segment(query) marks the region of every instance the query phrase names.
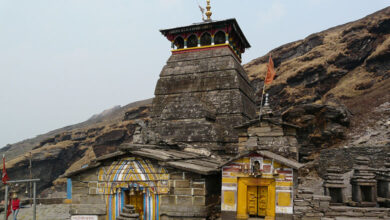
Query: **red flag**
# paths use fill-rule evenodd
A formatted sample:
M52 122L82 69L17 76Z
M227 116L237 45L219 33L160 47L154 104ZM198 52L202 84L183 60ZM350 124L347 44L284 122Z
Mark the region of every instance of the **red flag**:
M270 54L269 61L269 62L267 66L267 73L265 81L266 86L267 85L271 84L276 74L276 73L274 69L274 64L271 56Z
M5 156L3 153L3 165L2 178L2 182L5 184L7 184L7 182L9 179L9 178L6 171L5 162Z
M8 219L8 217L12 212L11 208L12 206L12 200L10 197L9 202L7 208L7 218L5 219Z

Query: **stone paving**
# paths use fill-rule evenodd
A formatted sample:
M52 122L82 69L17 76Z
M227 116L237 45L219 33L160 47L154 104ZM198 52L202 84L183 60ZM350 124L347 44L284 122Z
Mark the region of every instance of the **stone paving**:
M56 204L52 205L37 205L37 211L36 220L65 220L70 219L69 208L70 210L70 205L68 204ZM29 206L21 207L17 220L32 220L33 218L33 208ZM11 220L13 219L11 214L8 219ZM1 216L1 218L4 214L2 211Z

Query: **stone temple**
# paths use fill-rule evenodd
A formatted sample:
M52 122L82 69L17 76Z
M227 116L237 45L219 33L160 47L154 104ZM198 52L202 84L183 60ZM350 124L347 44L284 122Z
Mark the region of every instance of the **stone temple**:
M71 208L70 213L74 219L115 220L157 220L161 219L186 220L227 219L333 219L334 215L349 217L353 214L362 218L376 216L389 217L388 209L369 207L364 209L352 206L377 205L376 196L371 193L379 192L380 204L388 205L389 197L388 170L375 171L363 166L356 170L355 177L351 181L355 190L360 196L354 196L356 201L349 204L344 193L348 192L348 185L338 169L329 169L328 179L324 183L325 195L314 195L313 190L302 187L299 178L304 165L297 162L300 148L296 138L296 131L299 127L285 122L279 117L274 115L266 99L261 118L257 115L253 89L241 64L241 56L250 45L243 32L235 19L217 21L211 20L210 6L208 3L207 20L187 26L161 30L161 32L171 43L172 54L163 68L156 86L150 122L140 122L132 141L121 145L117 151L101 156L82 168L64 175L68 180L68 197ZM371 178L369 190L364 183L367 175ZM362 170L370 173L363 175ZM380 187L376 190L377 181Z
M162 71L156 87L152 113L154 130L164 141L185 143L197 148L206 148L213 151L230 151L233 144L238 142L238 137L234 127L254 118L256 111L253 94L253 89L250 84L247 75L241 65L241 54L250 47L235 18L221 21L210 21L183 27L161 30L162 34L172 42L172 55L167 62Z

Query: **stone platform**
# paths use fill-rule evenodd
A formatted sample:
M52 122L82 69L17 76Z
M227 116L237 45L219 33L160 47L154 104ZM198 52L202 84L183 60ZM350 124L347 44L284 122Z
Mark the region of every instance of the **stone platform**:
M37 205L36 208L37 213L36 218L38 220L69 220L70 218L69 209L70 211L70 205L68 204L56 204L52 205ZM20 209L17 219L20 220L32 220L33 218L32 213L33 215L33 208L29 206L25 206ZM2 218L4 215L3 211L0 215ZM12 219L12 214L11 214L8 219Z

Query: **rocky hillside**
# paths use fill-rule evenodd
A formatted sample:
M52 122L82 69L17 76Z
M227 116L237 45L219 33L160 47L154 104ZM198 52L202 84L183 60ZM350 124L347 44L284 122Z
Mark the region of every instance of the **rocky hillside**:
M355 139L370 130L378 130L378 143L382 145L389 143L389 133L383 132L385 127L379 124L390 123L389 115L379 109L388 108L390 100L390 7L389 7L357 21L338 26L325 31L313 34L302 40L290 43L274 49L264 56L249 62L245 67L253 84L257 90L257 97L261 97L263 82L269 55L271 54L275 64L277 75L274 82L266 89L270 96L270 105L284 115L284 119L301 126L300 134L303 147L301 156L307 159L315 157L320 149L352 144L357 144Z
M84 122L55 130L45 134L4 147L0 151L6 154L7 162L6 164L8 173L11 179L20 179L29 178L29 160L32 160L32 177L42 179L38 184L38 190L41 192L51 186L53 186L53 181L57 180L56 185L64 190L64 180L57 178L61 175L68 171L79 168L98 156L108 151L115 150L118 145L123 142L132 140L133 135L137 123L137 119L142 119L147 120L152 99L148 99L126 105L122 107L118 106L104 111L93 116Z
M277 74L275 80L267 90L270 95L270 104L276 112L282 114L284 119L300 126L299 140L302 145L301 159L303 163L317 159L321 149L367 144L376 145L388 145L390 138L390 76L390 7L357 21L335 27L325 31L311 35L302 40L290 43L270 51L274 60ZM33 165L33 176L42 178L38 188L44 194L50 193L49 187L61 187L65 181L58 176L81 167L98 156L115 150L121 143L132 141L134 134L142 132L139 128L147 125L151 99L121 107L117 107L94 116L85 122L53 131L6 147L0 150L7 155L8 160L7 164L10 177L15 179L28 177L28 162L31 154ZM252 61L244 66L257 93L257 97L261 97L261 92L269 54Z

